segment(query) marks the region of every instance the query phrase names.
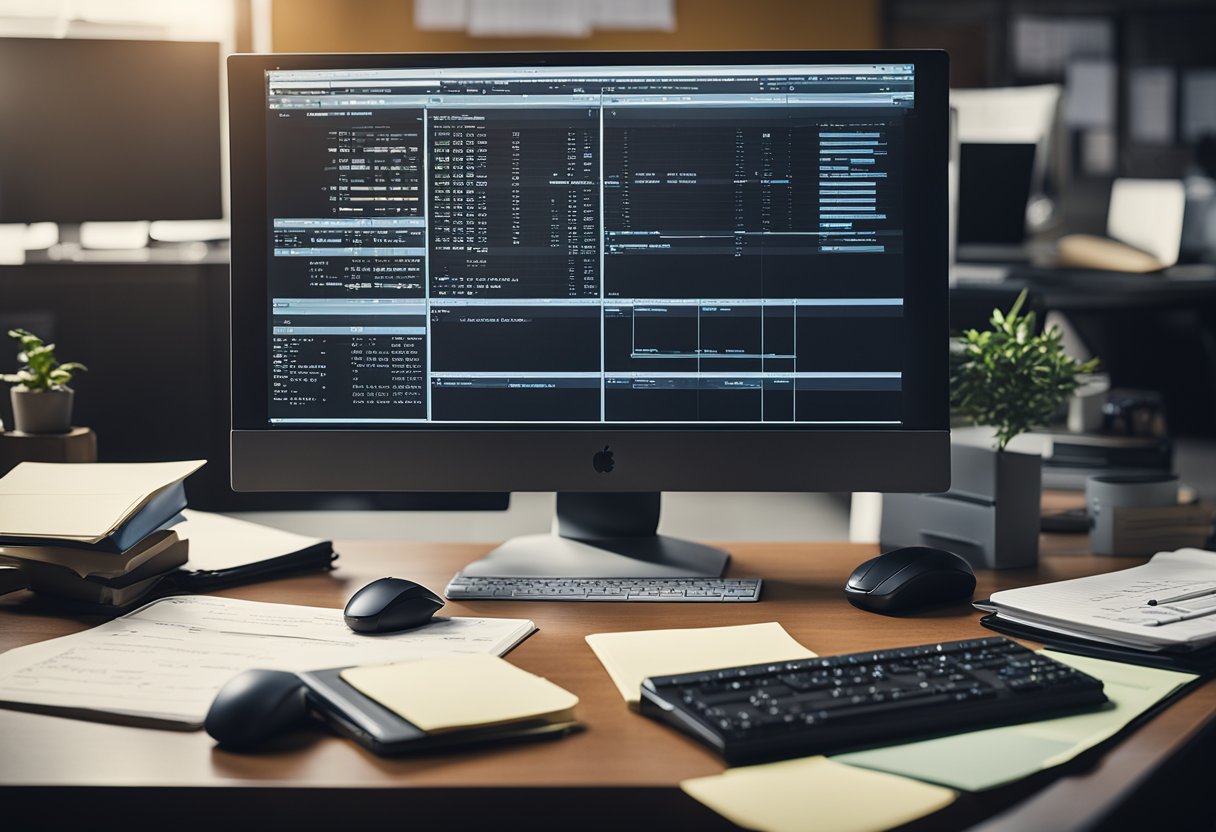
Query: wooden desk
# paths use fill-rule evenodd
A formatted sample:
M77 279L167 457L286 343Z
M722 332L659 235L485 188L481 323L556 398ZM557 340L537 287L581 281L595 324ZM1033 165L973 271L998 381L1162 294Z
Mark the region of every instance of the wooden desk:
M780 621L796 640L823 654L990 635L967 604L901 619L857 611L844 600L841 588L850 570L875 550L862 544L726 544L734 554L731 575L764 577L763 601L740 605L450 602L445 610L451 614L532 618L541 629L508 655L512 662L576 692L587 731L561 740L407 759L380 759L318 729L283 741L263 754L240 755L219 751L205 734L148 730L0 710L0 819L23 818L13 829L30 828L53 807L83 809L89 818L160 824L172 816L174 829L230 827L233 819L340 824L365 818L382 823L401 813L471 828L518 817L508 828L649 829L675 822L679 828L729 828L728 824L678 791L679 780L722 771L720 759L695 742L629 710L582 638L592 632ZM1174 704L1088 766L1063 777L1040 777L983 795L966 795L923 828L958 829L994 815L990 829L1073 829L1110 808L1199 734L1216 712L1216 685L1210 683ZM246 599L338 607L360 586L383 575L401 574L440 590L454 571L489 548L471 544L346 543L336 571L232 589L222 594ZM980 574L977 598L1001 588L1127 567L1132 558L1096 558L1081 551L1084 537L1045 538L1048 552L1038 570ZM0 650L72 632L99 622L39 612L30 599L12 596L0 604Z

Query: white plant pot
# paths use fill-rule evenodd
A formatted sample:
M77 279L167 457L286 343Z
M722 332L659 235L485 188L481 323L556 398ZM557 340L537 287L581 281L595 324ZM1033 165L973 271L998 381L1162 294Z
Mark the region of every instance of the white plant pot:
M10 393L14 419L14 427L17 431L33 434L55 434L68 432L71 428L74 391L66 387L43 391L31 391L18 386L12 388Z

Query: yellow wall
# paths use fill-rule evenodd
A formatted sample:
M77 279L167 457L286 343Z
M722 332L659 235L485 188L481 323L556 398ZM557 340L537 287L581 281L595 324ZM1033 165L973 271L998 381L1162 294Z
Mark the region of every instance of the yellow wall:
M514 51L752 49L819 49L876 48L880 41L880 0L676 0L677 29L673 33L600 31L587 38L471 38L461 32L421 32L414 29L412 0L273 0L273 47L277 52L474 51Z

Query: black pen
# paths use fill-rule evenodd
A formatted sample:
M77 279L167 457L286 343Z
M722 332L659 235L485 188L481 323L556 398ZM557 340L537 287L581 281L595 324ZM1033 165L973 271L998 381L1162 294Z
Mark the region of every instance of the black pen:
M1144 622L1146 626L1161 626L1206 616L1216 614L1216 606L1208 609L1192 611L1167 618L1155 619Z
M1154 599L1147 601L1147 606L1153 606L1162 605L1209 595L1216 595L1216 587L1205 589L1159 599Z

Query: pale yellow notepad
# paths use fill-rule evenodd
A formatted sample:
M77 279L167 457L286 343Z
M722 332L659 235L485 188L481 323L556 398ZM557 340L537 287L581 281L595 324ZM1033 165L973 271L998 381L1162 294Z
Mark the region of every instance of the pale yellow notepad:
M680 784L683 791L737 825L762 832L804 832L811 829L839 832L875 832L899 826L943 808L955 799L955 793L947 789L896 776L849 767L818 756L774 763L730 769L720 775L687 780Z
M427 733L486 727L537 720L553 723L574 721L573 709L579 700L575 695L545 679L520 669L500 658L488 655L459 655L384 665L348 668L340 674L348 684Z
M718 627L623 632L587 635L586 640L627 702L633 708L639 704L641 683L647 677L677 674L752 664L808 658L816 655L794 640L777 622L758 624Z

